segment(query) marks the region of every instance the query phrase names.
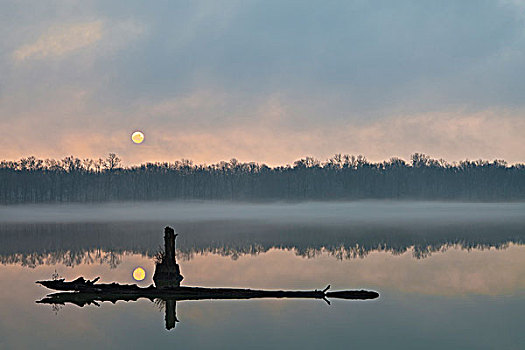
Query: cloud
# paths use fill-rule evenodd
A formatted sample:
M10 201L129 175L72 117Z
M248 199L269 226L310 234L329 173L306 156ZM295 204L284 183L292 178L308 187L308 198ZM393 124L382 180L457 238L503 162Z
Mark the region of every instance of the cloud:
M52 5L36 4L34 12L17 3L0 9L0 29L9 34L0 45L0 74L0 126L7 136L0 140L3 157L17 158L31 154L52 158L70 154L97 157L111 151L119 152L128 163L152 160L171 160L183 157L209 162L232 157L276 164L290 162L307 154L323 159L334 153L361 153L374 160L420 152L452 160L468 158L504 158L512 162L525 161L520 133L524 133L525 105L523 100L525 65L525 34L519 10L524 1L503 0L478 4L448 0L430 6L402 0L394 4L378 1L350 2L338 1L312 11L312 2L293 3L227 0L219 5L214 2L170 3L154 6L138 2L71 2ZM130 149L129 132L141 128L146 134L146 143Z
M525 110L499 109L474 112L460 109L448 111L407 115L401 114L363 121L351 118L332 120L316 114L320 107L312 108L311 115L306 114L304 107L291 103L287 96L278 94L250 99L245 95L228 94L224 91L201 91L156 102L140 100L123 109L118 108L94 109L87 91L66 90L46 104L39 105L8 122L0 123L0 128L6 132L0 143L0 148L4 149L4 157L15 158L32 154L41 157L61 157L71 154L81 157L99 157L111 152L117 152L127 164L154 161L173 161L182 157L208 163L236 158L242 161L264 162L273 165L291 163L298 158L310 155L324 160L336 153L362 154L375 162L397 156L407 159L413 152L421 152L451 161L466 159L504 159L510 162L523 162L525 154L522 144L522 136L525 132ZM130 134L138 128L146 134L145 142L139 146L131 143ZM336 105L326 115L340 108Z
M336 153L362 154L376 162L396 155L408 159L413 152L422 152L451 161L482 158L487 159L502 158L512 162L523 162L525 152L521 146L525 129L524 110L500 109L473 111L462 109L452 109L448 111L396 115L362 121L351 116L334 120L329 116L339 110L338 104L325 111L325 117L317 112L322 109L312 102L310 115L304 107L292 102L287 96L277 94L246 101L246 96L229 94L219 91L215 93L205 91L148 105L142 101L134 114L128 116L130 122L137 128L145 127L148 139L146 148L122 148L124 159L131 162L153 160L189 158L199 162L211 162L235 157L243 161L260 161L275 165L291 162L308 154L324 160Z
M52 57L55 58L67 55L73 52L92 45L96 43L102 38L103 26L102 21L91 21L93 22L77 23L54 27L50 29L39 37L34 43L28 44L21 47L14 51L13 58L17 61L23 61L29 59L39 59Z
M55 25L49 28L33 43L21 46L14 51L12 55L13 59L17 62L41 59L59 59L70 55L84 49L92 49L92 53L99 57L114 53L125 47L132 41L141 36L146 30L145 25L131 19L115 21L102 20L74 23L66 25ZM83 57L91 56L84 52Z

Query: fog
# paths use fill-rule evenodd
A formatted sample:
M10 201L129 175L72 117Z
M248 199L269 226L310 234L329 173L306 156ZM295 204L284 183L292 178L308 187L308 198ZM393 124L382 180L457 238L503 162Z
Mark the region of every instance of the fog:
M435 224L499 222L504 223L525 223L525 203L468 203L389 201L358 201L354 202L321 202L257 204L214 202L120 202L98 204L22 205L0 206L0 223L47 223L102 222L143 222L150 221L163 222L167 225L173 222L192 222L226 220L261 220L265 222L286 223L336 223L340 224L361 223L430 223Z

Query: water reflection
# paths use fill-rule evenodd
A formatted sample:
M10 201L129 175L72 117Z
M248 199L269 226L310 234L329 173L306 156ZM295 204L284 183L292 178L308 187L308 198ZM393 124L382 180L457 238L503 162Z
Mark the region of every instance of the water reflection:
M131 285L114 282L110 284L98 283L100 276L90 281L82 276L72 281L67 281L55 272L50 280L42 280L35 282L45 287L57 291L67 291L50 294L36 303L43 304L51 304L56 311L58 306L70 303L82 307L93 304L100 307L99 302L109 301L113 303L120 301L136 301L140 298L149 299L159 305L163 305L165 310L166 330L174 328L176 320L176 301L189 300L223 299L283 298L322 299L330 305L328 298L359 300L375 299L379 297L378 292L362 290L330 291L330 284L323 290L300 291L262 290L231 288L188 287L179 285L183 279L176 260L175 249L175 243L177 235L171 227L166 227L164 231L164 242L165 248L156 255L155 271L153 277L154 284L144 288L140 287L136 284Z
M381 291L382 298L371 302L335 302L329 307L323 301L277 300L176 302L176 317L181 321L174 332L164 332L165 309L160 314L150 300L142 299L132 303L118 302L114 305L107 302L82 308L67 305L55 316L51 308L33 303L43 297L50 291L34 284L34 280L50 278L56 268L67 281L81 275L91 279L100 276L105 283L113 281L132 283L131 270L141 265L148 273L143 285L152 283L154 263L150 258L137 254L124 255L118 268L112 269L106 264L81 264L71 268L60 265L41 265L31 269L16 265L1 266L0 297L0 332L3 348L28 348L46 344L45 348L61 348L79 342L79 348L180 346L184 348L251 348L254 341L269 348L277 342L290 348L317 349L325 344L335 348L344 348L350 344L357 344L361 347L383 348L389 346L401 347L416 334L420 334L427 347L436 349L445 346L461 348L519 348L518 344L523 344L523 333L520 327L525 320L522 312L525 300L525 246L511 244L507 250L473 250L469 251L453 248L421 260L414 259L410 251L400 255L393 255L387 252L372 252L364 259L338 260L326 252L313 259L305 259L291 251L276 249L257 255L245 255L234 261L230 257L211 254L195 256L191 261L179 262L186 285L300 289L318 288L331 282L334 290L361 287ZM26 329L39 329L29 335ZM453 337L460 330L462 336Z
M318 222L318 217L301 222L302 217L294 221L230 220L182 221L188 210L175 219L152 222L124 222L123 217L132 215L125 211L118 222L24 224L0 222L0 315L0 348L70 348L72 343L79 348L159 348L163 347L202 348L275 348L276 344L287 348L318 349L322 347L345 348L351 345L361 348L419 348L423 342L426 348L521 348L525 340L523 333L525 298L525 216L514 215L512 221L503 215L498 219L474 220L448 221L445 214L438 220L392 221L371 219L364 223L352 219L342 220L339 213ZM58 315L33 301L43 299L49 291L34 284L35 280L50 278L55 269L69 281L81 275L91 279L101 275L103 283L114 281L134 283L131 272L139 265L146 270L146 278L138 284L144 286L151 284L155 264L152 258L162 244L161 230L168 224L179 232L177 255L185 285L246 288L306 290L323 287L330 283L334 289L364 288L379 291L382 298L369 302L333 302L331 308L321 301L267 299L244 301L173 301L173 307L160 299L141 299L129 304L104 302L82 308L53 306ZM176 332L166 332L160 323L170 328L177 324ZM201 212L193 207L190 214L197 218Z
M340 224L302 224L268 223L257 221L236 220L232 221L178 222L173 224L178 233L183 233L178 242L178 259L191 260L197 255L211 253L236 259L245 255L256 255L274 249L292 250L300 256L310 258L327 253L340 260L362 258L375 251L386 252L397 255L410 251L415 259L421 259L453 247L466 250L479 249L505 249L511 244L523 245L525 237L524 223L519 222L479 223L432 223L424 224L380 223L363 225L350 223ZM125 254L136 253L151 257L155 255L162 243L162 238L158 234L164 223L150 222L146 223L68 223L46 224L0 224L0 262L4 264L19 264L23 266L33 267L45 264L63 264L67 266L82 264L103 263L116 268Z

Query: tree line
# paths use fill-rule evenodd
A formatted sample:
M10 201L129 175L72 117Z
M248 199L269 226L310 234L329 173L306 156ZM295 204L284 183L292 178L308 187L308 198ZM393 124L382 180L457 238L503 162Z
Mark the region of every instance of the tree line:
M485 161L481 160L449 163L441 159L437 160L416 152L408 162L397 157L384 162L372 162L361 156L337 154L323 162L308 156L298 160L291 165L273 167L253 162L244 163L233 159L209 165L195 164L189 160L149 163L126 167L121 166L121 159L112 152L104 159L81 159L71 156L58 160L29 157L14 161L0 161L0 204L56 202L90 202L132 200L210 200L255 201L287 200L291 201L322 200L395 199L488 201L517 201L525 199L525 164L508 165L504 160Z

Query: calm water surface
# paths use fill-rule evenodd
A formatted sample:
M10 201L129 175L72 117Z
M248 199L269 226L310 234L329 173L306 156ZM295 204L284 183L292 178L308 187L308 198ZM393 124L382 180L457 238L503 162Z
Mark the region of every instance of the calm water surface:
M180 204L117 204L98 206L37 206L0 208L0 349L11 349L36 347L44 349L71 348L156 348L162 346L187 349L207 347L221 349L252 348L292 348L305 349L334 348L400 348L523 349L525 318L525 204L377 203L331 203L262 205ZM380 299L370 301L332 300L331 306L320 300L271 299L230 301L185 301L176 303L177 327L165 330L164 305L143 299L136 302L105 303L83 307L68 304L59 308L34 303L52 291L33 283L40 279L49 279L55 271L68 280L83 275L89 279L100 276L102 282L134 283L131 273L136 266L144 267L148 276L139 285L151 285L154 265L152 257L162 243L163 227L169 224L178 232L178 260L184 277L183 285L280 289L321 289L330 283L333 290L363 288L379 291Z

